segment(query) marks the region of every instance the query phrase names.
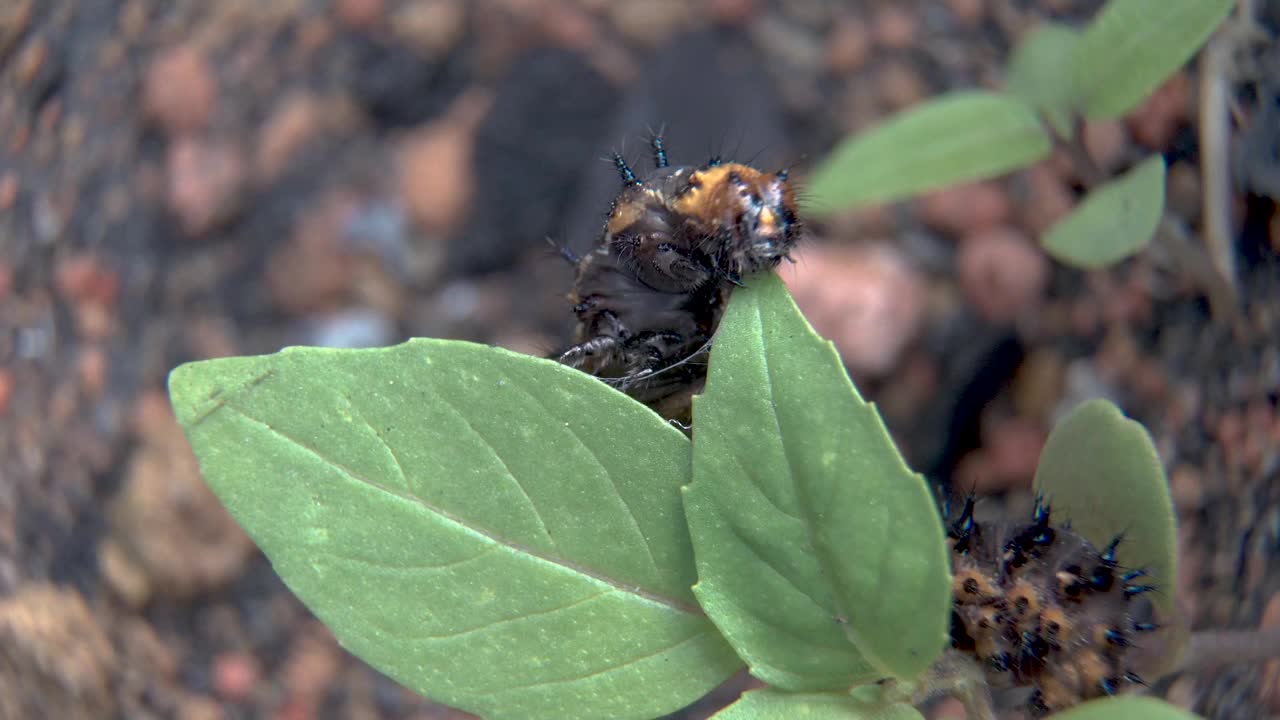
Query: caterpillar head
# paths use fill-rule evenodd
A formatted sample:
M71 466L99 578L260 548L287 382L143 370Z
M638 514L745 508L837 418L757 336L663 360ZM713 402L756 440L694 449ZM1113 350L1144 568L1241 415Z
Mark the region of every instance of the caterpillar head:
M767 173L739 163L715 164L688 171L681 186L677 188L671 207L684 218L693 232L704 238L702 245L705 252L719 259L727 271L740 276L773 268L788 256L800 234L795 196L786 171Z

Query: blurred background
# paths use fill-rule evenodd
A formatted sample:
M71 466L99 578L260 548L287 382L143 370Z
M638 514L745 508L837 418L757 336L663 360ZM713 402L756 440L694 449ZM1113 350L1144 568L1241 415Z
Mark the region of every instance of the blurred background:
M415 336L467 339L545 355L570 337L569 268L545 243L548 236L580 252L594 245L619 181L608 159L614 149L648 169L648 134L664 128L673 164L701 164L713 154L803 176L842 138L948 89L1000 87L1009 52L1039 19L1085 22L1102 3L1088 0L272 0L3 0L0 4L0 718L466 718L418 698L350 657L287 590L202 482L163 389L169 369L191 359L272 352L286 345L380 346ZM1185 561L1176 589L1197 627L1280 626L1280 417L1280 218L1280 57L1274 47L1278 3L1254 2L1254 32L1216 73L1234 97L1229 193L1239 315L1227 323L1213 313L1192 268L1156 248L1109 270L1084 273L1050 262L1032 239L1075 204L1081 184L1060 156L1007 177L811 223L796 264L780 271L817 329L835 341L861 390L878 404L911 464L940 484L989 496L982 513L1028 513L1034 463L1053 420L1083 398L1107 396L1150 428L1170 474ZM1205 72L1195 60L1126 118L1086 126L1087 151L1113 173L1155 149L1170 166L1167 207L1200 243L1203 195L1198 118ZM1211 718L1270 717L1280 712L1280 664L1228 668L1164 681L1156 691ZM746 686L742 677L680 716L703 718Z

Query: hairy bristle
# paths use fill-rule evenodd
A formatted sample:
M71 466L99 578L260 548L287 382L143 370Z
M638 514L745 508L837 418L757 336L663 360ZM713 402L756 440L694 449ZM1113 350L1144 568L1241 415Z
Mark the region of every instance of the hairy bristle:
M1155 630L1146 596L1155 586L1140 582L1147 575L1143 568L1121 568L1116 554L1124 539L1118 535L1100 550L1063 523L1054 522L1049 504L1042 498L1036 498L1029 523L979 523L975 518L975 499L970 495L954 515L949 505L945 508L948 545L952 552L954 602L952 620L953 648L975 654L995 687L1028 686L1034 688L1026 709L1034 718L1062 710L1086 700L1123 691L1139 684L1141 679L1130 666L1130 651L1140 644L1140 637Z

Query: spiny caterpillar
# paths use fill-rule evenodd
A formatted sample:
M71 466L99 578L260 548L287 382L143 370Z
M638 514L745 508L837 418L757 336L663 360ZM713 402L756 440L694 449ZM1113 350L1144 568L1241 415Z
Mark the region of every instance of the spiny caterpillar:
M991 687L1033 687L1026 711L1033 717L1041 717L1090 699L1115 694L1144 682L1134 669L1133 651L1157 629L1147 594L1156 588L1144 582L1144 570L1123 568L1115 560L1121 537L1116 537L1101 551L1065 524L1052 524L1049 506L1037 499L1032 522L1013 524L979 524L974 517L974 499L971 494L957 517L948 519L948 539L953 569L952 647L972 654L982 664Z
M563 247L559 252L576 267L575 283L568 297L577 318L573 345L556 356L559 361L607 381L670 418L685 417L689 392L696 392L705 377L705 356L732 289L748 274L774 269L791 251L800 233L795 197L785 170L770 174L739 163L724 163L714 158L702 167L670 167L661 135L651 138L655 171L640 179L618 153L613 156L624 187L612 203L599 246L580 258Z

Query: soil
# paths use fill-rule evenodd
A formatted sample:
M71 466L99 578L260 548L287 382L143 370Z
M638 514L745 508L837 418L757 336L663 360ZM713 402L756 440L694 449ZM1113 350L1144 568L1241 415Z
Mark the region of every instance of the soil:
M414 695L349 656L290 593L204 485L163 391L168 370L190 359L271 352L286 345L377 346L416 336L468 339L541 354L566 341L573 316L563 298L571 276L544 239L549 236L580 252L594 243L618 179L607 159L614 148L641 163L649 131L663 127L674 163L697 163L717 154L804 174L843 137L948 89L1000 86L1003 60L1038 17L1081 22L1102 3L1068 0L770 1L466 0L10 0L0 5L0 718L466 718ZM1169 471L1186 562L1176 592L1197 628L1280 626L1280 216L1276 213L1277 3L1258 3L1261 22L1230 76L1238 125L1233 135L1230 236L1238 301L1223 309L1179 254L1157 246L1109 270L1084 273L1049 260L1033 238L1077 202L1081 180L1062 155L1010 176L814 222L799 264L782 272L814 324L837 343L862 391L877 402L910 462L940 483L990 495L990 513L1028 509L1030 480L1043 438L1064 410L1085 397L1107 396L1149 427ZM1108 173L1160 151L1170 164L1168 211L1197 249L1205 242L1198 118L1200 63L1194 61L1128 117L1086 127L1088 153ZM1154 690L1212 719L1280 714L1280 667L1229 667L1164 680ZM679 716L706 717L747 685L743 676Z

